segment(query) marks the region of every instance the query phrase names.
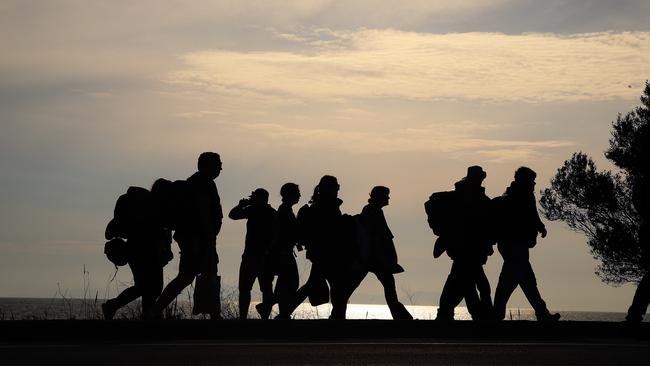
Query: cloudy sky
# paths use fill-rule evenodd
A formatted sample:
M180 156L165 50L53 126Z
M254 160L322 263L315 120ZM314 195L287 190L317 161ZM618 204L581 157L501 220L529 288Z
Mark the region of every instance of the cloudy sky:
M433 240L421 206L431 192L451 189L468 165L481 164L489 174L485 183L489 196L501 195L518 166L527 165L538 171L538 188L544 188L560 164L578 149L593 155L602 168L611 168L603 158L612 119L635 106L650 72L650 3L644 0L553 0L541 2L532 0L382 1L302 0L286 1L88 1L61 0L55 1L0 1L0 255L0 297L51 297L58 285L72 296L83 295L83 266L90 272L92 293L114 293L116 284L108 284L113 268L103 255L103 232L117 197L131 185L148 187L157 176L180 180L194 173L196 157L204 150L221 153L225 169L217 181L226 211L257 186L272 191L272 205L277 205L280 184L291 180L301 185L305 201L320 176L331 173L339 178L344 212L359 213L372 186L381 184L392 188L392 204L385 209L406 272L396 277L402 298L409 294L417 305L435 305L450 266L449 258L431 258ZM531 253L541 290L551 309L625 311L635 288L630 285L614 288L600 282L583 236L569 231L560 223L548 223L550 234ZM234 285L243 244L244 224L227 220L218 241L224 285ZM381 287L370 277L351 300L360 303L383 303ZM486 270L495 288L501 260L498 254L490 258ZM509 305L529 306L519 291ZM177 260L166 267L166 279L175 276ZM129 270L123 269L118 277L121 282L129 282ZM309 266L301 254L298 261L304 272Z

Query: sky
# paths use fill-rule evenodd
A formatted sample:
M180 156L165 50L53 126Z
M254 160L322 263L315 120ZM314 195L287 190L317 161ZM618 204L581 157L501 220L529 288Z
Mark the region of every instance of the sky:
M502 194L516 168L525 164L538 172L537 188L544 189L559 166L576 150L592 154L600 168L612 169L601 153L607 148L611 121L636 106L650 72L650 4L646 1L531 0L383 1L304 0L284 1L136 1L0 1L0 279L0 297L51 297L60 290L68 296L111 295L131 281L128 268L121 268L115 281L109 282L114 270L103 254L103 233L117 198L130 186L149 187L156 178L183 179L194 173L199 152L220 152L225 167L217 182L225 212L254 189L262 186L271 192L271 205L278 206L280 185L290 181L300 184L305 204L319 178L326 173L339 177L344 213L360 213L373 185L391 187L391 205L384 209L405 273L396 276L399 295L407 304L436 305L451 262L446 256L432 259L433 236L427 225L422 204L433 191L451 190L470 165L480 164L487 172L486 193L491 197ZM541 291L551 310L625 311L632 299L634 284L615 287L602 283L594 273L597 263L591 256L584 236L557 222L547 222L549 233L530 254ZM234 287L243 246L245 224L226 219L217 243L224 287ZM355 303L384 303L381 286L370 276L350 299ZM496 253L485 267L494 289L502 260ZM178 252L165 271L165 279L172 279L178 269ZM519 289L508 306L529 307ZM301 273L306 276L309 264L300 252L298 260Z

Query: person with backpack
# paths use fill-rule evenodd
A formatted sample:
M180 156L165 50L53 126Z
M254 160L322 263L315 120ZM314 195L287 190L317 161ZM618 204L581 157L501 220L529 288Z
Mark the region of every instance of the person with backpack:
M498 250L504 260L495 294L494 305L496 320L504 320L507 302L516 287L520 286L535 312L538 321L557 321L560 317L559 313L550 313L538 289L535 275L529 259L529 250L536 245L538 232L543 239L547 235L547 231L538 214L534 192L536 173L528 167L520 167L515 172L513 181L502 196L492 199L492 214Z
M413 318L406 308L398 299L395 284L394 274L405 272L403 268L399 265L396 250L393 240L394 236L387 224L383 208L389 204L389 188L382 186L374 186L371 191L367 204L359 215L360 227L368 243L365 270L360 279L359 283L364 279L368 272L373 272L383 286L385 298L393 319L406 320L412 320Z
M339 185L336 176L325 175L320 180L309 203L300 208L297 218L299 230L299 243L305 247L307 251L306 257L312 262L310 273L306 283L298 289L291 307L292 311L308 297L312 307L327 303L331 298L332 308L329 319L345 319L348 298L351 293L349 282L347 277L353 256L345 245L350 243L346 235L351 226L351 222L347 222L340 210L343 201L338 198Z
M453 261L451 269L442 291L436 320L443 321L453 320L455 307L464 299L468 310L474 320L488 319L492 310L489 283L483 269L489 255L493 253L492 247L493 243L489 228L489 214L490 200L486 195L482 182L486 178L486 174L480 166L469 166L466 177L455 183L455 190L447 196L449 201L445 207L446 212L437 216L446 218L435 246L441 246Z
M219 194L214 181L220 174L223 166L219 154L212 152L203 152L198 159L198 171L185 181L174 182L174 201L169 215L172 219L175 230L174 237L180 248L179 272L175 278L168 283L153 308L152 317L160 317L162 311L188 286L196 279L193 314L209 314L211 319L221 319L220 290L220 278L218 274L218 264L219 260L216 249L216 239L221 229L223 216Z
M128 264L133 276L133 285L122 291L116 298L110 299L101 305L104 318L108 320L112 319L118 309L141 297L142 314L149 313L163 287L163 267L172 259L171 246L171 232L164 224L164 220L159 215L163 200L160 194L170 182L161 178L156 181L152 187L151 192L144 188L138 187L130 187L124 195L120 196L116 203L113 219L109 222L105 234L106 239L111 240L105 247L105 252L116 265ZM122 243L122 252L117 254L121 258L116 261L113 252L116 248L115 243Z
M299 187L296 183L285 183L279 191L283 201L278 208L275 226L275 237L271 246L266 269L268 277L272 279L277 275L277 279L273 295L272 301L259 303L256 307L261 316L270 313L273 305L278 302L279 312L275 319L289 319L293 310L292 306L299 284L299 276L294 251L298 244L298 223L292 208L301 198Z
M251 291L256 278L263 296L262 304L272 304L273 292L272 283L273 277L269 275L266 269L271 244L274 237L276 211L268 203L269 195L268 191L262 188L256 188L248 198L241 199L237 205L229 211L229 218L233 220L247 219L245 245L239 272L239 313L240 319L247 319L251 298ZM270 307L258 307L261 319L268 319L271 309Z

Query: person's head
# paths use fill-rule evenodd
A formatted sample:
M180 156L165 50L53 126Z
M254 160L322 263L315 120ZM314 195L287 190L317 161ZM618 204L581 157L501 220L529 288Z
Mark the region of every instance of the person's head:
M336 177L328 175L326 175L321 178L317 187L317 193L319 197L328 198L336 198L338 194L340 187Z
M222 169L222 163L219 154L212 152L204 152L199 156L198 161L198 171L214 179L219 176Z
M521 186L527 189L532 190L534 189L536 176L536 172L531 169L523 166L518 168L515 172L514 177L515 182Z
M382 207L388 205L390 196L389 198L390 191L388 187L382 186L376 186L372 188L370 193L370 197L367 202L380 205Z
M262 188L257 188L251 193L250 198L252 204L267 204L268 202L269 196L269 192L266 190Z
M282 198L282 202L292 205L297 203L300 198L300 193L299 186L294 183L285 183L280 190L280 194Z
M481 166L475 165L476 166L471 166L467 168L467 172L466 177L462 178L468 183L474 185L478 185L480 186L487 175L485 171L484 172Z

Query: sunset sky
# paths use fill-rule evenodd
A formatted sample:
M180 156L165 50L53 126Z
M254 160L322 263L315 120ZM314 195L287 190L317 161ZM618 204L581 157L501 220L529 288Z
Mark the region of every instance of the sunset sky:
M433 191L450 190L469 165L479 164L487 171L486 190L490 197L502 194L516 168L525 164L538 172L537 189L545 188L558 167L576 150L591 154L601 168L612 169L602 155L608 143L611 120L637 106L646 79L650 78L650 4L647 0L555 0L357 1L329 0L257 1L72 1L0 1L0 278L0 297L50 297L57 291L57 284L71 296L83 296L83 267L90 271L91 293L103 297L114 268L103 255L103 234L117 198L131 185L149 187L156 178L183 179L194 173L198 154L204 151L220 152L225 167L217 182L225 212L256 187L269 189L273 206L278 207L280 185L289 181L300 184L305 204L319 178L326 173L339 177L344 213L359 213L373 185L391 187L391 205L384 209L405 273L396 276L400 297L412 296L416 305L436 305L451 264L448 256L432 259L433 236L427 225L422 204ZM610 287L597 279L585 237L567 229L562 223L546 223L550 234L530 253L542 294L552 310L626 311L635 286ZM245 224L226 219L217 243L224 286L235 286L243 245ZM379 282L369 276L350 302L384 304ZM494 290L502 261L496 253L485 267ZM176 275L178 254L174 243L175 260L165 268L166 280ZM518 289L508 306L530 307ZM118 281L130 282L129 268L121 268ZM300 252L298 265L306 276L308 263Z

